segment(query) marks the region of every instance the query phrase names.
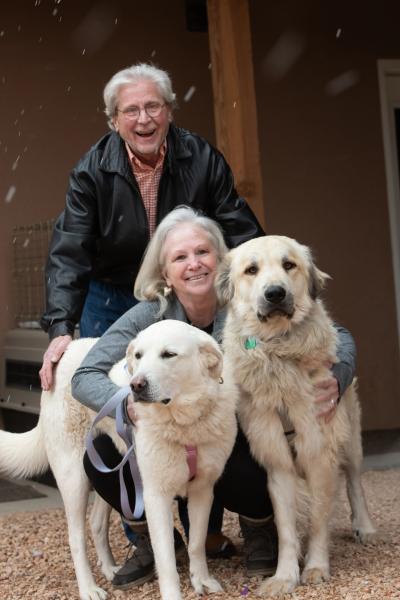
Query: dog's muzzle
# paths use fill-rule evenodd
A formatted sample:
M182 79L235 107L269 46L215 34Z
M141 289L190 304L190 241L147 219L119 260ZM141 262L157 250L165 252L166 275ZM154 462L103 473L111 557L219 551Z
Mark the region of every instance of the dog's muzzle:
M151 391L151 388L147 379L143 376L136 376L131 380L130 385L131 389L133 393L133 398L135 402L145 402L149 403L158 402L168 405L172 398L167 398L159 399L154 396Z
M293 318L294 310L294 306L293 295L282 286L278 285L272 285L265 288L263 295L259 298L258 303L257 318L262 322L266 321L271 318L277 316L283 316L289 319Z

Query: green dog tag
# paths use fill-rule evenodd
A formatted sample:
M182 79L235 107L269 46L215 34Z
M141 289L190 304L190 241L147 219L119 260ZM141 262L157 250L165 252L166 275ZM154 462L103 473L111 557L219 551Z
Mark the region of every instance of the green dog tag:
M246 338L244 346L245 346L245 349L252 349L256 348L257 344L257 339L254 337L250 337Z

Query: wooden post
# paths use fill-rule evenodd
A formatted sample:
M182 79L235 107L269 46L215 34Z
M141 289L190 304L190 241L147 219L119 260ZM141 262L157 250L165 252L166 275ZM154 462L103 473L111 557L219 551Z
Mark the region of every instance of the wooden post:
M248 4L248 0L207 0L209 41L210 49L217 145L227 160L233 170L237 190L249 203L264 229L265 221L259 148L256 104L252 57L250 24Z

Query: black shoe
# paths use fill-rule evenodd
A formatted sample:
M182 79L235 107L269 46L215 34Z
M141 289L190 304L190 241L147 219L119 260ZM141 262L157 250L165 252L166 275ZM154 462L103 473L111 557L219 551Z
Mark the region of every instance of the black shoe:
M211 559L220 558L228 559L237 554L236 548L231 540L226 536L220 532L218 533L208 533L206 540L206 556Z
M239 515L239 521L244 541L244 558L246 571L248 576L258 576L256 575L270 576L274 574L277 568L278 554L278 537L276 527L273 518L258 520L249 519Z
M155 565L153 552L148 534L143 534L138 537L135 550L131 544L127 557L123 566L116 572L112 581L113 586L119 589L127 589L131 587L137 586L151 580L155 577ZM175 550L176 558L180 558L184 553L186 548L183 540L178 531L174 529Z

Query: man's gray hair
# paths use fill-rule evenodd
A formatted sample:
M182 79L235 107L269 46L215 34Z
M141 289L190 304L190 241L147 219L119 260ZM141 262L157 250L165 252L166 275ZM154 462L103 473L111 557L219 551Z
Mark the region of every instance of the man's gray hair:
M175 208L160 222L146 250L134 287L134 295L139 300L158 300L160 304L159 314L163 314L168 304L165 293L166 283L163 273L165 262L165 242L169 233L179 225L188 224L198 227L204 230L217 254L217 262L221 262L228 250L221 230L218 224L210 218L197 212L190 207L181 205Z
M167 72L152 65L147 63L141 63L133 65L118 72L109 80L104 89L103 95L105 106L105 113L108 118L108 124L110 128L114 130L113 119L116 113L117 107L117 99L120 88L127 85L143 80L149 80L157 85L160 93L164 100L172 109L176 107L176 95L172 89L172 82Z

